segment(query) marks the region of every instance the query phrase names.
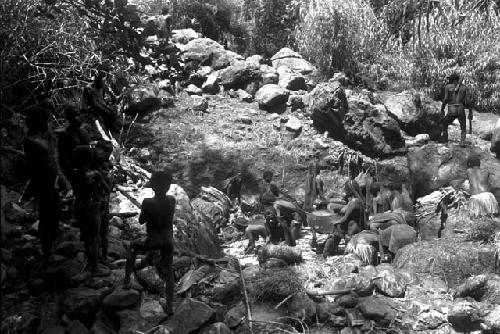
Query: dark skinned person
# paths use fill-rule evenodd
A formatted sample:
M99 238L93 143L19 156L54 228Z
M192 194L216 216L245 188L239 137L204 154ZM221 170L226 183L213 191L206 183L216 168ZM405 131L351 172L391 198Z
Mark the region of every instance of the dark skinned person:
M124 288L130 288L130 276L134 268L135 260L138 253L154 250L160 250L161 254L161 260L162 274L165 281L166 304L165 311L168 315L173 314L174 279L172 266L174 245L173 236L173 218L175 210L176 201L174 197L166 194L171 184L172 178L171 172L167 171L157 171L152 174L150 184L155 194L153 198L148 198L143 201L139 218L139 224L146 224L147 237L132 242L130 248L126 264L126 269L124 283Z
M273 208L268 206L264 213L265 221L264 225L256 224L250 225L245 229L245 234L249 241L248 245L245 250L245 253L250 253L254 250L255 246L255 242L260 237L264 238L266 244L277 243L285 241L285 232L277 217Z
M92 162L94 163L92 167L100 172L104 180L108 186L108 191L104 192L101 208L101 219L100 238L102 250L101 255L101 259L104 264L107 264L108 260L108 246L109 214L109 205L112 186L112 180L111 173L113 166L110 161L110 157L113 151L113 147L111 142L103 140L99 140L94 145Z
M362 196L360 188L356 181L352 180L348 180L345 185L345 190L348 201L347 207L344 211L344 215L341 219L334 223L333 233L327 238L323 252L323 256L325 257L333 255L337 253L339 244L342 239L345 239L346 244L354 234L358 233L364 228L365 202Z
M493 216L498 215L499 211L498 203L494 195L489 190L488 182L490 175L488 171L481 170L480 156L474 155L467 160L467 172L470 185L470 192L471 196L469 204L469 213L472 218L477 218L487 216Z
M37 106L32 108L27 111L26 120L26 124L28 128L28 132L23 144L25 155L26 170L29 178L29 182L24 194L27 199L33 196L37 205L39 212L39 236L41 241L44 258L47 261L52 252L53 243L58 232L60 205L58 191L58 185L59 181L63 181L69 196L71 195L71 187L62 173L58 164L57 153L55 140L49 125L50 111L53 107L48 103L42 103Z
M83 240L86 254L88 259L89 269L93 276L105 276L109 275L109 269L98 265L98 257L99 241L101 226L101 211L104 204L105 196L110 190L108 185L99 171L91 168L93 151L91 147L87 145L81 145L76 147L73 155L73 163L76 167L72 178L74 186L75 199L75 215L80 228L81 238Z
M69 124L61 134L58 141L59 153L59 161L61 168L68 177L71 173L71 170L75 167L71 166L72 154L75 148L80 145L86 145L90 144L91 140L89 133L84 129L82 127L82 123L79 110L73 106L66 106L64 111L65 117Z
M443 101L441 107L441 115L444 117L442 131L442 141L446 143L448 142L448 127L455 119L459 120L461 132L461 137L460 144L464 147L466 138L466 116L465 112L467 95L467 87L461 83L460 76L456 73L452 73L448 78L448 83L445 87ZM473 116L471 107L467 107L469 110L469 120L471 121ZM448 114L444 113L446 105L448 105Z
M225 193L229 198L231 200L237 199L238 204L241 204L241 197L242 177L242 173L238 173L234 176L229 178L224 181L223 189Z
M273 172L268 170L263 173L263 178L259 185L259 200L262 210L265 211L270 208L274 209L275 214L283 229L284 229L286 244L290 246L295 246L295 237L297 234L297 226L292 226L293 215L297 210L292 197L282 190L278 188L276 184L272 182ZM282 195L290 201L284 200L279 196Z
M82 102L82 109L86 109L97 117L102 119L107 130L113 132L117 132L119 129L119 121L117 112L113 107L109 106L105 98L109 96L111 103L116 103L118 99L106 83L106 74L102 71L98 71L92 83L84 88Z

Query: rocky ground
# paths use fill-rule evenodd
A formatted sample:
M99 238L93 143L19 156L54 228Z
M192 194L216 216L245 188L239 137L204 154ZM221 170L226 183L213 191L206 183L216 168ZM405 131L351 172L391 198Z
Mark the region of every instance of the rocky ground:
M331 80L319 83L313 66L289 49L283 49L267 63L258 56L244 58L190 31L180 31L173 35L183 53L184 62L198 65L181 91L173 97L165 92L171 89L168 82L153 79L157 70L151 66L149 76L132 86L132 100L138 103L146 98L170 99L168 108L140 108L137 117L129 116L130 131L120 140L124 170L113 194L111 209L110 240L111 274L106 277L90 277L85 269L86 261L74 219L68 207L49 267L42 268L36 221L36 211L32 203L16 204L19 194L2 185L2 225L5 235L1 256L2 282L2 333L252 333L413 333L500 332L500 277L494 274L494 245L473 240L474 225L489 223L467 220L463 206L452 210L443 237L438 240L439 216L433 212L437 199L453 185L460 191L467 191L465 161L472 151L481 155L484 167L491 172L490 185L492 190L499 199L500 163L489 151L491 138L498 138L494 129L496 115L476 114L468 147L458 147L459 130L457 122L450 127L450 145L435 143L439 120L439 104L420 92L375 92L353 87L343 74L338 73ZM243 253L247 243L234 221L262 224L262 217L245 210L236 213L225 196L216 189L224 179L237 171L244 171L244 201L249 208L255 201L255 185L265 169L274 169L278 183L301 201L304 195L304 184L308 162L319 158L329 197L342 197L347 174L338 172L341 151L362 156L365 166L375 166L379 184L407 183L414 194L419 240L401 249L392 264L366 265L353 254L321 258L310 246L311 230L304 226L295 251L297 258L287 261ZM165 165L173 166L177 180L168 192L177 198L175 221L176 253L174 259L176 286L175 314L167 320L160 304L161 279L157 271L158 254L139 257L132 290L121 290L127 245L130 241L145 234L145 229L137 223L138 208L135 203L152 194L145 186L149 170ZM349 290L336 296L327 293L341 290ZM2 174L11 165L2 163ZM320 245L327 234L319 234ZM265 248L261 239L257 248Z

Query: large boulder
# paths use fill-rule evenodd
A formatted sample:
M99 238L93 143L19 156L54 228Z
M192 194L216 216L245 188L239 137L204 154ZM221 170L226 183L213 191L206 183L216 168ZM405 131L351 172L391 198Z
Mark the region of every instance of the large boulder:
M65 313L71 318L78 319L84 322L88 322L98 311L106 290L100 289L101 290L82 288L75 288L64 291L61 301L61 306Z
M192 333L199 329L215 317L215 310L203 303L190 298L185 298L176 310L174 315L164 323L165 327L169 329L174 334Z
M312 72L316 69L309 62L303 59L301 55L294 51L288 48L283 48L272 56L271 60L273 67L278 68L284 66L288 68L293 71L299 72L303 74L307 74Z
M222 68L228 66L233 61L231 57L222 45L208 38L198 38L190 41L183 47L183 52L181 56L184 61L194 61L202 65L213 66L213 67Z
M453 180L467 180L467 159L472 155L479 155L481 162L481 169L489 173L489 185L490 191L494 194L498 201L500 201L500 162L492 157L488 152L482 150L477 147L467 147L453 146L447 147L443 145L431 143L422 147L413 149L407 154L410 177L416 198L432 193L431 192L450 185Z
M458 242L454 239L437 239L437 240L417 242L406 246L399 250L393 263L395 268L404 269L422 274L430 274L441 275L445 277L450 287L458 285L466 278L472 275L481 274L489 271L493 271L494 265L494 250L492 246L479 244L474 242Z
M344 132L343 123L345 115L348 111L348 101L344 90L339 82L333 81L334 82L320 83L310 94L309 93L304 101L311 116L315 128L322 132L328 131L329 135L336 139L342 139L344 136Z
M345 116L343 122L346 141L354 148L371 157L380 157L405 152L405 144L398 123L388 115L383 105L373 105L367 101L354 98L350 98L348 102L349 104L349 111Z
M387 109L390 116L395 118L402 130L413 136L424 133L429 135L432 140L438 140L441 132L441 124L442 118L440 112L440 104L436 102L423 93L412 91L405 91L398 94L386 96L383 102Z
M193 30L194 29L187 28L189 29L182 29L172 30L172 34L171 41L175 43L186 44L192 40L200 38L200 34Z
M496 123L495 127L493 130L491 141L491 145L490 150L495 154L497 159L500 160L500 118L499 118Z
M258 66L243 62L239 62L235 64L224 69L219 72L219 76L220 84L226 89L245 89L251 82L260 81L261 73Z
M289 95L289 91L275 84L268 84L260 88L256 95L255 99L258 103L260 108L266 110L270 112L282 112L286 109L286 105Z
M279 75L279 80L278 84L284 88L292 91L307 90L307 87L305 77L302 75L291 71L286 68L281 67L278 71Z

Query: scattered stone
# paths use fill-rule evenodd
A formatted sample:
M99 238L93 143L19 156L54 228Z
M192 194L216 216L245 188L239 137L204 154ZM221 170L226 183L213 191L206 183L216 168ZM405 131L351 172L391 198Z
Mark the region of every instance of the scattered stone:
M253 122L251 118L251 117L244 115L243 115L238 118L238 121L244 124L251 125Z
M171 330L173 334L177 334L190 333L199 329L214 318L215 314L215 310L203 303L190 298L185 298L176 310L174 315L164 323L165 327Z
M201 89L193 84L189 84L187 88L184 90L190 95L202 95L203 92L202 89Z
M229 310L228 310L224 316L226 324L230 327L229 328L233 329L239 326L247 315L245 306L241 301L239 304L233 307Z
M291 317L297 318L308 323L310 323L316 320L316 303L304 292L296 294L287 302L287 306L288 312Z
M334 317L338 315L342 315L344 312L343 308L338 305L339 304L328 302L322 302L317 304L317 306L316 313L320 322L325 322L329 321L332 317Z
M120 328L119 333L128 333L147 332L154 327L154 324L148 323L141 316L138 310L125 309L114 313L119 317Z
M287 72L279 72L279 80L278 84L282 87L291 91L307 90L306 82L304 77L302 75L291 72L285 71Z
M82 252L84 251L83 246L81 242L68 241L64 241L58 245L54 251L54 254L64 256L68 258L72 258L75 257L78 252Z
M200 37L200 34L190 28L186 29L177 29L172 30L172 34L171 41L174 43L186 44L192 40L196 39Z
M370 319L372 319L384 325L387 325L396 318L397 313L392 302L390 298L375 295L362 298L358 304L359 309L364 316Z
M288 120L285 125L285 127L286 129L295 133L299 135L302 130L302 124L300 120L293 116L290 116Z
M108 246L108 254L111 258L116 259L123 259L127 257L127 252L122 241L118 239L116 239L109 237L108 240L109 245Z
M303 96L301 95L293 94L289 96L287 104L288 105L290 106L292 111L297 111L301 109L304 109L305 105L303 101Z
M343 295L337 298L336 301L337 302L339 306L346 308L352 308L356 306L358 302L358 298L355 296L351 294L346 294L348 295Z
M271 59L273 67L278 68L284 66L288 68L293 71L299 72L303 74L307 74L312 72L316 69L310 63L303 59L301 55L288 48L283 48L279 51L274 55L273 55Z
M263 57L260 55L251 55L253 56L249 56L245 61L247 61L245 62L251 64L255 66L260 66L263 61Z
M140 299L140 295L138 291L131 289L125 290L121 288L117 288L110 294L105 297L103 301L103 306L111 310L119 310L131 307L138 303Z
M113 225L110 225L108 229L108 236L115 239L121 239L122 233L122 231L117 227Z
M269 84L263 86L257 93L255 98L259 105L259 108L272 112L281 111L280 113L286 109L286 103L289 95L289 91L277 85L273 84Z
M90 334L90 331L78 320L74 320L67 326L66 330L67 334Z
M243 62L233 65L228 67L220 71L219 76L220 80L220 84L226 89L245 89L249 83L256 80L260 80L260 71L258 67Z
M237 92L239 99L243 102L252 102L253 100L253 96L246 91L241 89L240 88Z
M149 266L142 269L136 273L138 282L149 292L154 293L159 293L164 290L164 281L160 277L155 267L153 266Z
M231 331L225 323L221 322L217 322L217 323L212 324L205 328L202 332L202 334L231 334Z
M103 297L103 290L99 290L79 287L71 289L65 291L62 298L61 306L65 313L71 318L80 320L86 323L90 319L97 313Z
M279 80L279 75L275 72L268 72L263 75L262 80L263 85L272 84L278 84Z
M460 300L454 302L452 306L448 312L448 320L452 325L456 329L461 332L469 332L479 330L481 329L481 324L484 312L480 304L464 300Z
M140 313L141 317L145 319L149 323L154 324L158 324L164 321L167 315L165 313L159 301L157 299L143 302L140 308Z
M114 226L120 229L123 229L125 226L122 218L121 218L117 216L113 216L110 220L110 225Z
M17 204L13 202L7 202L3 207L3 212L5 216L6 219L14 223L19 223L24 221L28 216L28 212L22 208L22 207Z
M192 96L192 107L194 111L203 112L207 112L209 106L208 104L208 100L204 97L196 96Z
M209 74L205 82L204 82L202 86L202 90L204 93L211 94L216 94L219 92L220 88L218 84L219 80L219 73L220 72L216 71Z

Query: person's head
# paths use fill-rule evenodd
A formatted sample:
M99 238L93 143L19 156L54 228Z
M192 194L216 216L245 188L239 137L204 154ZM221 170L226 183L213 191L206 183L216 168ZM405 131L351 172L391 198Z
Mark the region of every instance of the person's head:
M272 182L271 181L273 177L273 172L270 170L266 170L263 174L263 179L268 182Z
M469 168L480 167L480 159L478 155L473 155L469 157L467 161L467 167Z
M73 164L76 168L80 169L84 169L89 168L90 164L92 160L92 150L90 146L86 145L78 145L73 152Z
M272 221L276 216L276 214L273 208L271 207L267 208L266 208L264 212L264 215L267 221Z
M455 83L459 81L460 77L458 73L456 72L454 72L447 76L449 82L451 83Z
M102 88L104 85L104 81L106 77L106 75L104 71L100 70L101 71L98 71L94 79L94 86L97 88Z
M26 117L26 125L30 131L39 132L46 132L48 129L48 124L50 116L50 105L47 103L42 103L38 105L33 107L27 110Z
M162 15L168 15L169 13L169 8L167 6L163 6L161 11L162 13Z
M113 146L111 142L110 141L102 140L98 140L95 146L94 151L95 157L98 163L102 163L103 162L108 161L113 151Z
M78 109L74 106L73 105L69 105L65 107L64 112L65 117L69 123L71 127L79 127L82 123L81 119L80 118L80 113Z
M169 190L172 180L172 174L169 170L166 170L162 171L156 171L152 173L150 181L150 185L154 192L158 195L163 195Z

